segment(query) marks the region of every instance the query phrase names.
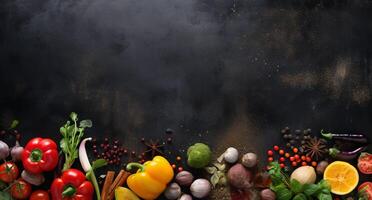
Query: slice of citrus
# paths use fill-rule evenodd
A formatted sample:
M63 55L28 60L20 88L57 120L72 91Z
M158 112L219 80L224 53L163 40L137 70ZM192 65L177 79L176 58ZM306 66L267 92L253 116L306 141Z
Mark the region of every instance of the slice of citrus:
M351 192L355 189L358 184L359 180L359 176L358 172L355 167L350 164L346 162L340 161L336 161L332 163L325 169L324 175L324 179L329 183L331 188L331 192L338 195L345 195Z

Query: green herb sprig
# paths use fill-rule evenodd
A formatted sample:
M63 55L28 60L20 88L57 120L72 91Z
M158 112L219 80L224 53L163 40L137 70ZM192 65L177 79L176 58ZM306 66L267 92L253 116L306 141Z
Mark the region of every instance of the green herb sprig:
M311 199L328 200L332 200L332 197L329 184L324 180L322 180L316 184L305 184L303 185L294 179L290 180L287 174L284 173L281 169L279 163L274 162L270 164L270 168L269 173L272 180L272 185L271 183L270 189L276 193L276 199L281 200L304 200Z
M85 128L89 128L92 127L92 121L90 120L81 120L78 126L78 117L76 113L72 112L70 115L70 120L71 118L72 122L68 120L65 125L60 128L60 132L62 136L62 138L60 142L60 146L62 150L65 155L65 162L63 166L63 171L69 169L73 164L76 158L78 158L78 146L84 134L84 132Z

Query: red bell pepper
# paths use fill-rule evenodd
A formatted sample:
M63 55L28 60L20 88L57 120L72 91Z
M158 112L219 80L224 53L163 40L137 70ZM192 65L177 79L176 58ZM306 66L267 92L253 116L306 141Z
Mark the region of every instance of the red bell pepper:
M93 185L88 181L86 179L85 174L80 171L76 169L69 169L63 172L61 177L54 180L51 186L50 191L51 192L52 200L91 200L93 199L94 191Z
M49 139L38 138L34 138L27 143L22 154L22 162L25 169L30 172L35 174L39 174L46 171L51 171L57 166L58 162L58 152L56 143L53 140Z

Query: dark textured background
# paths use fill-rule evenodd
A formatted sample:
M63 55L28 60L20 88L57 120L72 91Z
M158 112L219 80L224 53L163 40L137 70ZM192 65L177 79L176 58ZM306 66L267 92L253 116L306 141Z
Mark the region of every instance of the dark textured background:
M0 113L4 121L13 117L21 119L24 136L28 138L34 134L58 137L58 129L65 121L70 111L81 113L81 118L92 118L95 128L87 132L102 138L108 133L112 138L119 138L130 147L137 148L138 138L165 138L164 130L169 127L175 130L175 144L183 148L196 141L203 141L210 144L219 154L226 146L236 146L241 149L258 151L262 156L267 147L279 141L279 130L287 125L293 128L311 128L316 132L323 128L334 131L372 133L371 95L372 15L372 1L364 0L347 1L281 0L121 0L2 0L0 6Z

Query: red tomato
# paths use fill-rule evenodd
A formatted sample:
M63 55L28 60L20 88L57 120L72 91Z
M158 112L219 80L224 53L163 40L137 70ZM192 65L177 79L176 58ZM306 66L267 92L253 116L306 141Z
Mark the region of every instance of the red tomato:
M16 198L17 199L26 199L30 196L31 192L31 185L22 179L18 179L15 184L14 183L11 187L11 193L12 197Z
M17 178L19 175L19 171L17 166L12 162L6 162L0 165L0 180L6 183L10 183L17 179Z
M359 197L364 197L364 199L369 200L371 200L372 198L372 182L365 182L358 187Z
M30 197L29 200L50 200L49 193L47 191L41 190L37 190L33 192Z
M372 154L366 153L362 153L359 158L358 161L358 168L360 171L361 172L365 174L372 174Z

